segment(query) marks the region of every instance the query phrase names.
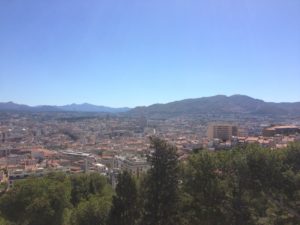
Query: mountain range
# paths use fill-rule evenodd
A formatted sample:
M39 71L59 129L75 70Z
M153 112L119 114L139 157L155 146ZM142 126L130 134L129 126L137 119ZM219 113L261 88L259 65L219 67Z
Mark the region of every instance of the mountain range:
M218 96L207 97L192 99L187 99L179 101L172 102L164 104L156 104L146 107L137 107L133 109L128 112L132 115L143 115L147 117L153 117L157 118L161 117L165 118L177 116L187 116L209 114L221 115L222 114L240 114L263 115L279 116L284 115L293 115L300 116L300 102L290 103L280 103L266 102L262 100L252 98L248 96L242 95L224 96L226 95L216 95Z
M17 104L12 102L0 103L0 111L22 111L45 112L53 111L54 112L66 111L75 112L94 112L117 113L125 112L126 115L133 116L160 117L187 116L205 114L241 114L264 115L268 115L279 116L283 115L300 116L300 102L290 103L282 103L266 102L262 100L256 99L243 95L234 95L230 96L220 95L215 96L181 100L164 104L155 104L148 106L137 107L132 109L128 108L114 108L103 106L98 106L86 103L80 104L75 104L60 106L51 106L45 105L32 107L32 106Z
M47 105L37 106L30 106L21 104L17 104L13 102L8 102L4 103L0 103L0 111L16 111L37 112L97 112L112 113L116 113L125 112L131 109L129 108L115 108L103 106L99 106L86 103L80 104L76 104L74 103L69 105L59 106L51 106Z

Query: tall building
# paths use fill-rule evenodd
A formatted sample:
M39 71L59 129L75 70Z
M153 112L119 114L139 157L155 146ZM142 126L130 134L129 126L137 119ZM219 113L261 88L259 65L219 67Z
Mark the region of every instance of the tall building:
M232 139L232 136L237 136L238 134L238 127L234 125L228 124L211 124L208 126L208 130L207 135L209 139L219 139L223 141L227 141Z
M275 134L286 135L296 134L296 133L300 134L300 128L296 126L292 125L282 125L280 126L274 126L268 127L263 130L263 136L267 137L271 137L277 135Z

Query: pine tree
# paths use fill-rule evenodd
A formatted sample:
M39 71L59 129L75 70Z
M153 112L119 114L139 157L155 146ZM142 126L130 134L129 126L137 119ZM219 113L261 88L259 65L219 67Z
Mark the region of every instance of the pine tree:
M176 148L165 141L158 138L151 138L151 143L154 150L153 154L149 157L149 161L151 164L151 168L148 173L142 186L144 194L143 199L143 210L141 222L142 225L174 225L179 224L179 218L178 214L179 210L179 191L178 187L179 179L179 174L178 157L176 153Z
M116 196L113 197L112 206L109 217L108 225L132 225L136 224L137 216L138 218L137 201L137 197L138 197L136 184L134 180L130 174L126 171L119 175L118 179L118 183L116 187Z

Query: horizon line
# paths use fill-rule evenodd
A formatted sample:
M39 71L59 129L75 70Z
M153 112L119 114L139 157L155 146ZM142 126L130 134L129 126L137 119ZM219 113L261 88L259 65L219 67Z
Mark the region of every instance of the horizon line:
M160 102L152 103L148 105L136 105L131 107L127 106L110 106L102 104L96 104L87 102L79 103L74 103L76 102L58 105L46 104L41 104L33 105L24 103L20 103L16 101L8 100L0 101L0 103L12 103L20 105L25 105L31 107L40 107L44 106L57 107L67 106L76 105L82 105L86 104L100 107L115 108L115 109L120 108L128 108L130 109L138 107L147 107L152 105L161 104L167 104L169 103L181 101L194 99L207 98L220 96L229 97L227 98L234 96L241 96L250 97L250 98L263 101L267 103L296 103L300 102L300 101L278 101L280 102L272 101L267 101L263 99L254 97L248 95L240 94L227 95L223 94L218 94L209 96L195 97L187 98L176 100L171 100L167 102Z

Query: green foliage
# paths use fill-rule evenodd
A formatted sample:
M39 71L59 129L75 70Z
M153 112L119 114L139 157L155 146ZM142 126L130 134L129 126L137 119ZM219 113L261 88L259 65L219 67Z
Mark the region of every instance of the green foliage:
M75 206L77 206L82 200L86 200L92 195L98 194L102 192L107 182L105 178L104 177L100 175L95 173L90 173L92 174L81 174L73 175L70 177L72 189L71 194L71 203Z
M218 224L223 224L226 220L226 201L226 184L224 180L222 172L219 168L219 161L217 156L218 155L206 152L191 156L184 175L184 189L191 199L190 203L188 207L192 208L189 223L192 224L205 224L209 225Z
M95 173L89 174L80 174L74 175L70 177L72 190L71 193L71 202L75 207L71 215L71 225L101 225L106 224L111 204L111 199L113 193L111 187L107 183L106 178L100 175Z
M293 145L284 150L273 150L262 148L256 145L251 145L243 149L219 152L201 152L190 157L184 168L184 179L183 190L185 194L184 208L188 217L188 224L226 224L230 225L235 224L286 224L293 225L300 224L300 206L299 202L300 184L299 180L300 174L297 157L300 150L299 145Z
M107 221L108 215L110 209L111 203L111 199L106 197L92 196L89 200L85 200L81 201L77 207L73 212L71 221L71 225L105 225Z
M62 223L64 209L70 206L69 202L70 200L70 186L67 180L60 182L47 178L42 178L40 179L30 179L17 182L12 190L8 191L1 199L0 204L0 209L3 216L6 219L17 224L28 225L26 224L35 225L40 225L44 224L51 225L58 225Z
M292 143L294 144L290 144L289 148L288 146L288 151L286 151L286 157L284 162L289 166L291 167L291 169L297 172L299 172L300 170L300 143Z
M146 176L142 186L144 211L142 213L142 220L141 224L146 225L171 225L178 224L179 218L179 173L178 158L175 147L160 139L156 138L152 138L151 143L154 150L153 154L148 158L151 164L151 168Z
M108 224L111 225L132 225L136 224L138 216L138 196L137 187L135 181L127 171L125 171L119 175L118 179L118 183L116 187L116 194L113 198L112 203L112 207L110 212Z
M82 215L86 220L90 221L97 217L99 221L103 221L99 224L104 224L106 221L110 205L112 195L112 191L105 178L97 174L87 174L75 175L70 177L60 173L54 173L42 178L35 178L19 181L15 183L13 188L2 196L0 200L0 209L2 217L7 220L6 225L10 224L25 225L61 225L69 225L73 217L78 218L78 223L72 224L83 224ZM76 203L77 208L72 208L73 199L79 200ZM94 211L90 210L94 207Z

